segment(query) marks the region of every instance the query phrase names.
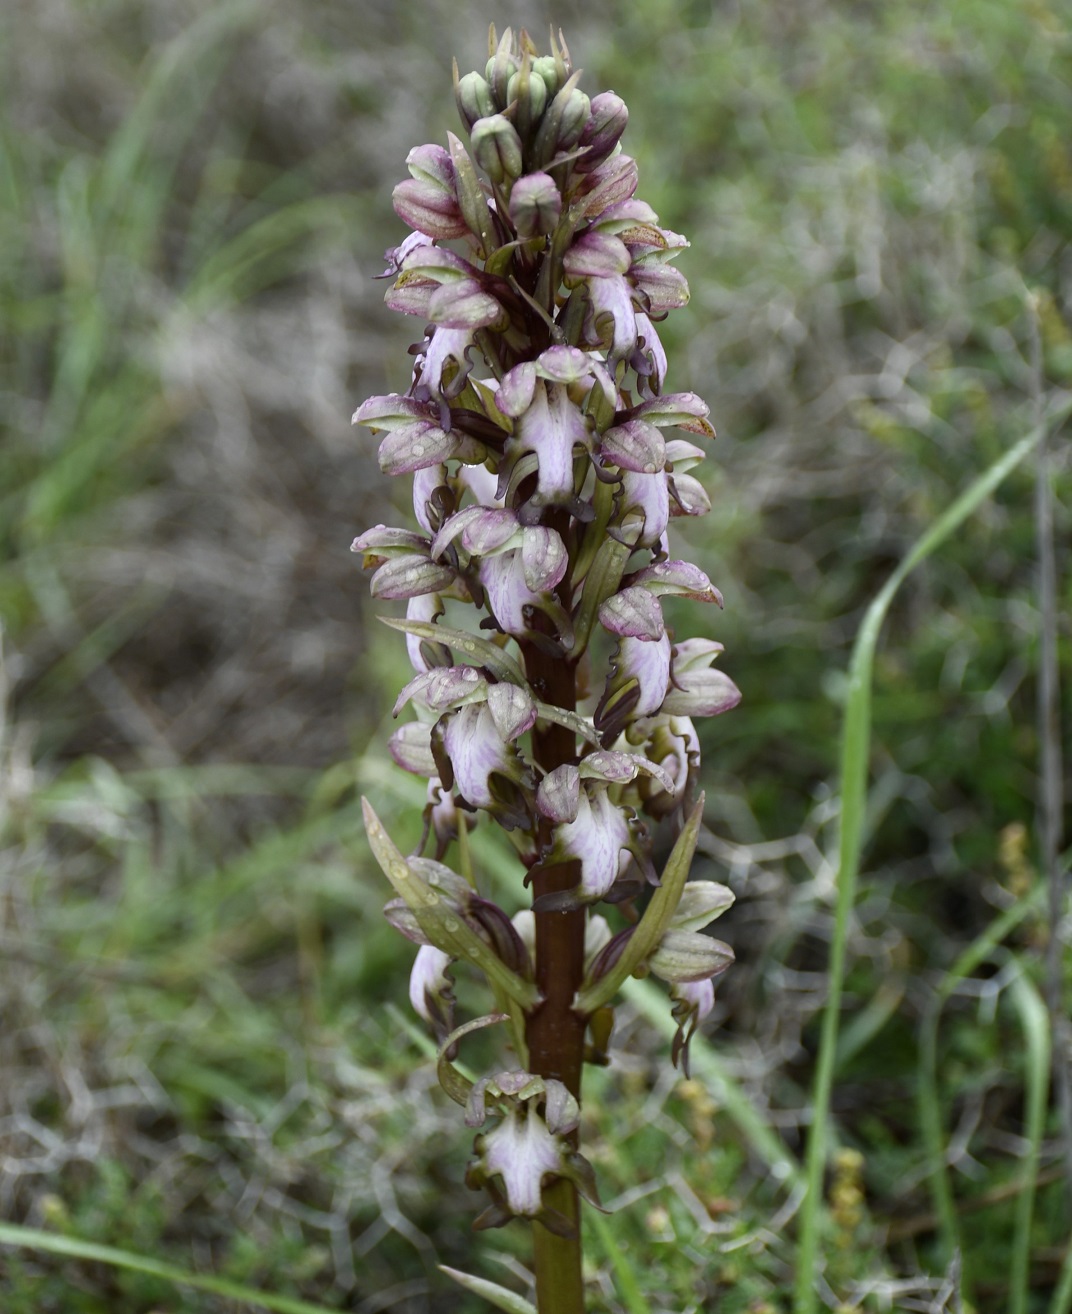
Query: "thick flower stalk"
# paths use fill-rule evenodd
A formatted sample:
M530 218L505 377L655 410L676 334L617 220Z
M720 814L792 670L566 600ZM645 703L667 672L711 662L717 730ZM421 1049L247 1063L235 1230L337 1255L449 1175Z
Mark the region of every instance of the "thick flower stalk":
M733 898L720 884L685 881L700 822L698 717L720 715L740 700L735 684L714 664L722 646L708 638L677 638L663 611L668 596L721 605L721 596L700 568L673 555L669 521L706 513L710 501L693 472L714 436L705 403L693 393L664 391L668 363L655 325L688 299L687 283L672 261L689 245L636 196L637 164L620 148L628 110L613 91L587 97L560 34L542 56L527 36L492 32L486 69L455 78L456 102L468 137L413 149L393 207L413 230L388 256L386 304L423 324L408 393L370 398L353 419L379 433L383 473L410 478L416 528L376 526L354 540L377 598L406 602L406 614L387 621L405 634L412 674L394 709L410 715L389 742L395 762L429 781L422 848L403 857L366 803L370 842L397 895L386 911L399 930L419 945L410 990L413 1007L441 1040L440 1080L480 1129L469 1184L487 1189L491 1201L478 1226L532 1217L540 1310L582 1310L577 1194L594 1200L594 1182L577 1144L583 1061L605 1062L615 993L627 975L653 973L670 983L679 1030L672 1057L686 1065L689 1037L714 1004L712 981L733 961L730 949L702 932ZM516 896L507 910L443 862L482 814L504 829L520 858ZM510 1066L470 1085L452 1064L463 1036L494 1021L509 1026ZM492 987L497 1013L456 1028L452 973L461 962L481 968ZM677 833L673 854L661 875L652 865L653 828L662 821Z

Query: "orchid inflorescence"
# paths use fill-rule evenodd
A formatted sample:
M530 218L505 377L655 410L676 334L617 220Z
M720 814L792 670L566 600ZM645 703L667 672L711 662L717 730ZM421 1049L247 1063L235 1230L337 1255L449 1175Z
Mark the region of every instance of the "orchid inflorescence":
M699 636L676 641L662 614L667 596L721 605L720 595L701 568L673 556L667 542L671 517L703 515L710 501L692 472L714 434L704 402L692 392L663 392L667 363L655 323L688 301L687 282L671 262L688 244L636 196L637 165L619 146L629 113L615 93L585 96L560 33L542 57L528 36L492 32L486 70L455 77L456 102L470 141L416 147L406 159L411 176L394 190L394 209L413 230L388 256L386 305L425 322L408 393L369 398L353 420L383 433L378 460L384 473L411 477L417 529L376 526L355 539L376 598L406 601L406 617L386 621L405 634L413 674L394 707L415 713L389 741L394 762L428 780L424 833L417 854L403 857L366 801L370 845L396 891L386 915L418 948L409 990L413 1006L441 1041L439 1077L477 1129L493 1114L501 1121L479 1134L468 1180L492 1196L481 1226L530 1215L554 1233L575 1235L575 1218L547 1195L558 1180L594 1199L592 1172L577 1150L581 1064L606 1061L613 998L626 976L652 973L669 982L678 1029L672 1057L687 1066L689 1037L714 1004L713 981L733 960L729 947L701 932L733 899L720 883L686 880L703 808L692 796L700 759L694 717L719 715L740 701L734 682L713 665L722 645ZM481 813L495 819L517 852L533 904L512 916L443 859ZM454 1064L463 1037L497 1021L509 1026L514 1065L470 1083ZM459 960L483 969L498 1011L455 1028L452 972ZM668 819L678 835L661 879L652 867L653 824ZM619 931L595 908L615 904ZM476 630L463 623L467 608L483 614ZM635 903L653 886L642 916Z

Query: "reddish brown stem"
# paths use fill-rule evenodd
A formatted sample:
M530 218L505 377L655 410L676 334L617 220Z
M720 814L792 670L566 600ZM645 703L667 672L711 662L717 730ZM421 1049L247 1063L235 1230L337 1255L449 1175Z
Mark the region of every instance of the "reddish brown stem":
M536 981L544 1000L528 1019L526 1031L530 1071L561 1081L580 1099L585 1023L572 1009L572 1001L583 977L585 911L581 909L567 912L536 912ZM561 1178L544 1191L545 1203L575 1222L576 1236L565 1238L534 1224L534 1246L539 1314L583 1314L579 1204L575 1187ZM540 701L573 711L576 706L576 664L550 655L533 645L524 645L525 667L530 686ZM571 730L551 723L533 731L534 760L546 771L576 761L575 738ZM534 879L535 897L575 888L580 878L579 864L572 862L539 872ZM550 842L549 827L544 825L541 842Z

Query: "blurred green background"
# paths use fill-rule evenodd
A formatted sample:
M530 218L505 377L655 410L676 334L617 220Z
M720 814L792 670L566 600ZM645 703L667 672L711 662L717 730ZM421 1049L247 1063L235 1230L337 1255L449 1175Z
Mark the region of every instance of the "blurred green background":
M865 606L910 544L952 498L1072 386L1072 14L1055 0L564 3L433 0L5 0L0 12L0 605L4 625L0 795L0 1218L128 1249L347 1311L470 1311L434 1268L443 1261L523 1287L524 1230L471 1236L478 1200L461 1185L469 1138L436 1083L405 1000L410 949L381 919L385 889L361 838L358 792L415 836L421 788L389 765L384 746L403 650L375 620L349 540L366 525L408 513L349 414L366 395L406 387L415 325L382 307L382 252L405 234L389 203L409 147L456 130L449 66L483 67L488 23L563 28L589 94L612 87L632 110L624 147L640 161L640 195L693 244L679 262L694 295L664 326L672 386L705 396L720 435L704 473L715 510L680 539L726 594L725 613L677 616L718 635L744 705L703 729L709 828L697 874L732 883L739 902L718 927L739 955L722 988L711 1041L757 1116L798 1155L805 1135L835 891L838 738L848 652ZM898 595L879 656L869 821L833 1107L838 1146L823 1244L826 1304L844 1310L956 1309L936 1233L918 1112L921 1024L961 950L1036 888L1038 627L1032 471L1025 466ZM788 1310L796 1203L705 1088L670 1071L666 1038L623 1005L612 1071L593 1074L586 1133L612 1219L589 1247L593 1311ZM1032 911L949 997L940 1030L940 1111L976 1309L1008 1309L1011 1225L1023 1188L1024 1040L1006 988L1017 973L1041 985L1048 919ZM6 1314L216 1314L248 1307L104 1265L0 1250L0 1305ZM1033 1308L1048 1309L1070 1230L1054 1118L1047 1125L1029 1258ZM1063 672L1070 671L1070 448L1056 439L1053 458ZM483 862L496 866L493 837L477 832Z

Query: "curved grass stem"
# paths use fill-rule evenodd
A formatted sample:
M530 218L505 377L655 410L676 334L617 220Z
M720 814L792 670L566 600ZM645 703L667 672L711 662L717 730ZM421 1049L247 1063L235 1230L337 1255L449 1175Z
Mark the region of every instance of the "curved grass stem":
M812 1101L812 1125L806 1160L807 1189L802 1209L794 1303L795 1314L813 1314L817 1307L816 1272L822 1204L822 1185L827 1146L827 1125L833 1084L849 929L855 901L866 809L873 669L878 639L891 602L909 573L948 539L1018 465L1040 444L1050 427L1072 412L1072 402L1065 402L971 484L930 526L900 563L870 605L858 632L849 666L848 692L841 742L841 819L836 911L829 968L829 990L822 1020L820 1044Z

